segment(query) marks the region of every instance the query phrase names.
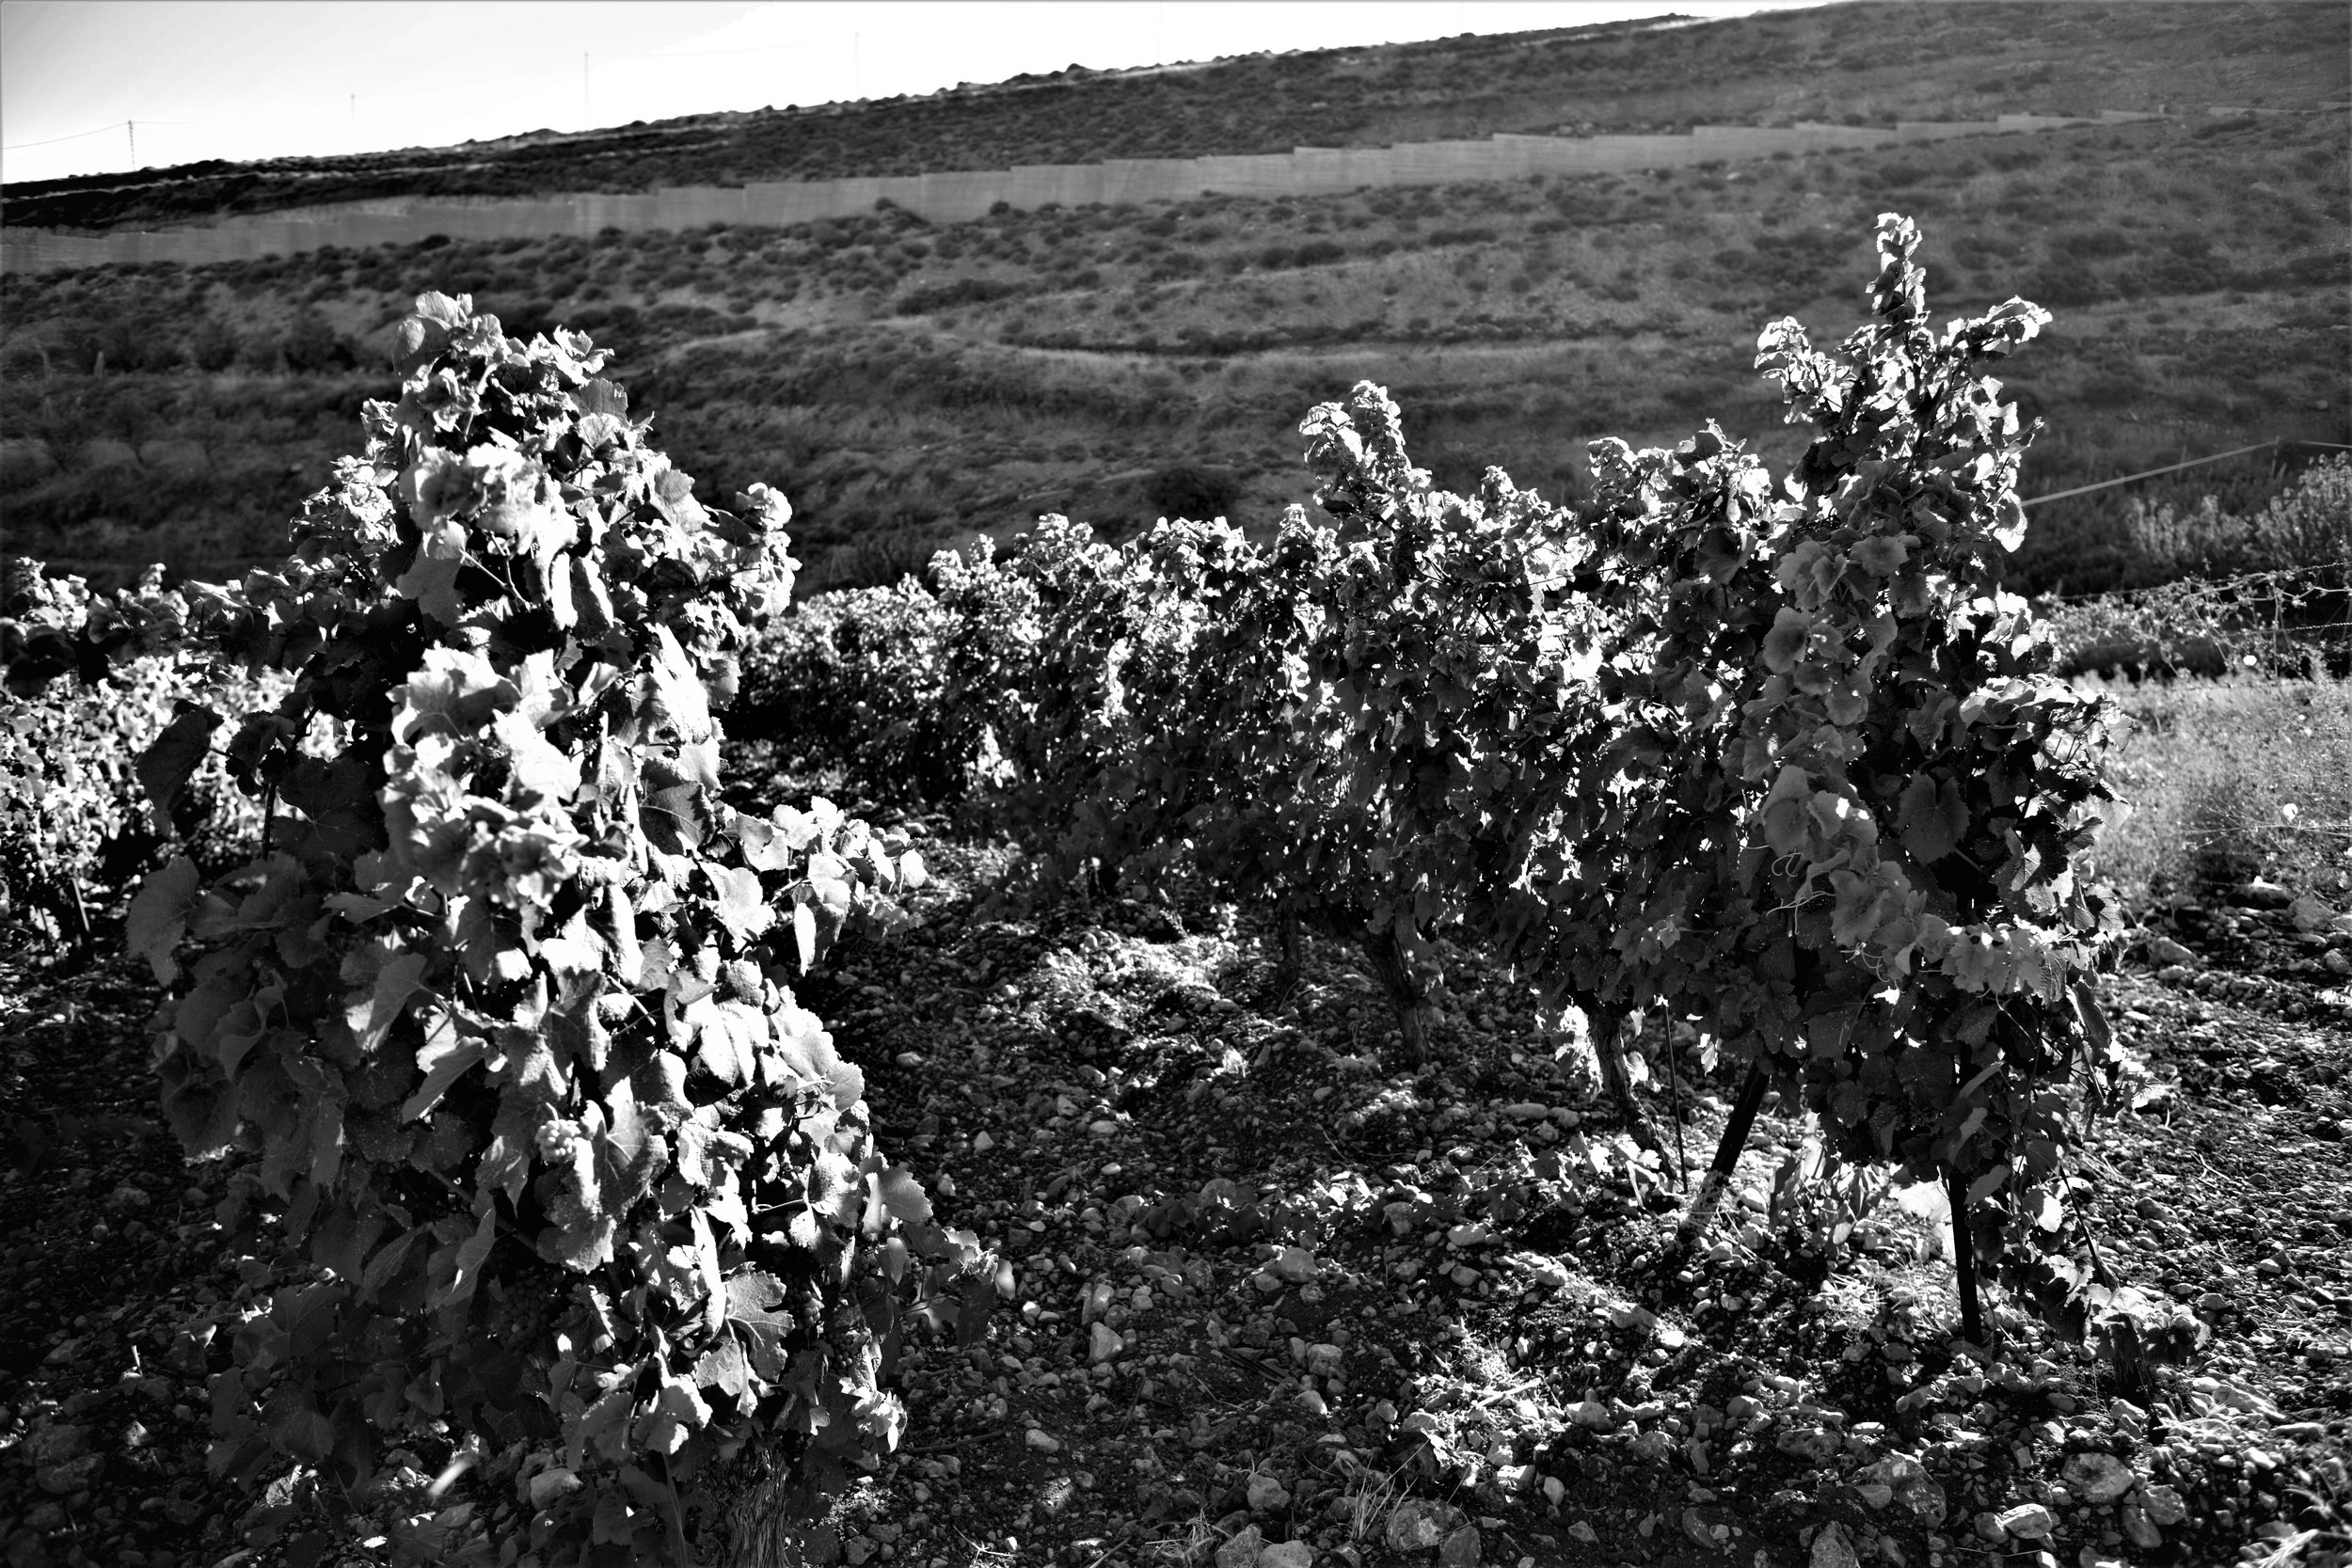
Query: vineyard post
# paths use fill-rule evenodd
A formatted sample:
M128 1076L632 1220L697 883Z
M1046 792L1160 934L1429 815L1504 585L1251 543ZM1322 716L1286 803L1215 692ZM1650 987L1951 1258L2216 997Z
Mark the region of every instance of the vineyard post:
M1950 1208L1956 1274L1961 1307L1963 1338L1971 1345L1985 1345L1972 1233L1967 1220L1970 1181L1957 1170L1948 1173L1946 1180Z
M1677 1229L1677 1246L1686 1250L1701 1240L1712 1221L1759 1110L1769 1081L1761 1053L1750 1065L1712 1161Z

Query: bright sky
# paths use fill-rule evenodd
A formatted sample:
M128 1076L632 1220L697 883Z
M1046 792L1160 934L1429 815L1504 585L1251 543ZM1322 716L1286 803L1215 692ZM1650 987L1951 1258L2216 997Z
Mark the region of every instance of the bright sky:
M220 158L234 160L439 145L541 129L574 130L704 112L914 94L1078 64L1104 70L1238 54L1519 31L1668 13L1725 18L1802 0L807 0L761 5L721 0L0 0L0 180L25 181Z

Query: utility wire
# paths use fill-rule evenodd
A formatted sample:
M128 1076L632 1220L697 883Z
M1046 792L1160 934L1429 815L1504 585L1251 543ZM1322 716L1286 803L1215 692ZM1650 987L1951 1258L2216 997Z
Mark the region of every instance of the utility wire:
M409 88L380 89L355 96L362 100L409 98L490 86L572 68L567 61L532 67L490 77ZM805 44L787 43L721 50L656 52L596 56L610 64L714 57L805 49ZM195 120L140 117L139 123L182 126L246 123L259 119L282 119L308 114L329 105L324 99L317 107L291 103L282 108L240 115L209 117ZM62 136L0 146L0 151L15 151L113 134L132 122L119 121L99 129Z
M58 144L69 141L102 135L110 135L117 131L123 130L129 121L116 123L96 130L41 140L0 146L0 151L10 151ZM154 121L151 123L167 123L163 121Z
M2257 451L2286 446L2301 446L2339 451L2352 451L2352 447L2330 443L2284 438L2273 439L2222 452L2059 491L2024 499L2020 505L2029 507L2050 500L2082 495L2131 483L2137 480L2217 462Z

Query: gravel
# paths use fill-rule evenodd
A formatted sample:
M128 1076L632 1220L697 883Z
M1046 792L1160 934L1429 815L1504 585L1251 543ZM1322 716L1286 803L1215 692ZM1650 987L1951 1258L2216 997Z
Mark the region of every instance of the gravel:
M1955 1568L2042 1549L2059 1563L2215 1564L2293 1539L2305 1565L2346 1562L2344 1436L2352 1392L2347 1017L2304 907L2164 913L2162 940L2110 988L2119 1037L2137 1060L2083 1163L2100 1238L2120 1275L2194 1311L2212 1336L2137 1403L2116 1398L2095 1356L1994 1296L2007 1346L1990 1362L1956 1347L1950 1273L1929 1225L1889 1202L1836 1248L1774 1224L1761 1194L1804 1128L1768 1105L1708 1248L1686 1260L1664 1251L1681 1198L1672 1173L1640 1162L1571 1058L1558 1059L1510 987L1464 958L1433 1035L1439 1065L1414 1074L1385 1069L1386 1006L1349 952L1311 942L1295 988L1284 993L1268 933L1207 902L1015 905L977 895L1006 868L1001 852L932 836L925 927L890 943L850 946L804 992L866 1073L883 1144L932 1180L942 1221L974 1229L1009 1260L1010 1294L982 1344L909 1334L898 1374L913 1417L906 1446L839 1501L817 1546L819 1559L949 1568L992 1564L1856 1563ZM323 1529L330 1489L281 1467L239 1487L206 1477L207 1377L281 1267L265 1240L222 1227L230 1168L187 1165L153 1112L143 1034L152 980L125 965L58 975L23 952L0 959L1 1114L17 1168L0 1176L0 1528L10 1562L165 1568L391 1561L357 1526ZM483 1466L429 1494L453 1449L428 1433L358 1490L364 1526L529 1564L529 1493L559 1482ZM1703 1161L1728 1097L1684 1053L1682 1085L1652 1110Z

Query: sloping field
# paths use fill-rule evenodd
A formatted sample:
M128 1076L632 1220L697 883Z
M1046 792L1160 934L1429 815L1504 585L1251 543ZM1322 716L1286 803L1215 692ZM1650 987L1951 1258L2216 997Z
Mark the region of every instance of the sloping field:
M1367 148L1516 134L1686 132L1700 122L1781 126L1810 120L1856 125L2210 104L2299 108L2347 97L2344 10L2323 2L2186 8L2144 3L2107 5L1848 6L1708 24L1640 23L1361 49L1250 56L1116 73L1073 71L909 100L738 114L358 157L208 166L10 186L0 208L8 226L98 229L384 198L502 196L933 173L1120 159L1290 152L1295 147Z

